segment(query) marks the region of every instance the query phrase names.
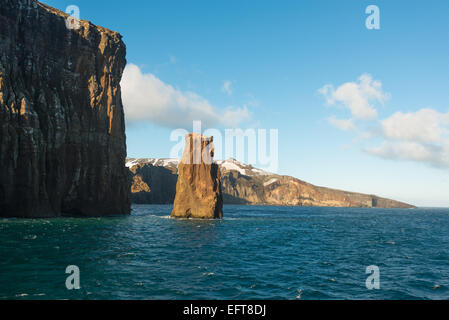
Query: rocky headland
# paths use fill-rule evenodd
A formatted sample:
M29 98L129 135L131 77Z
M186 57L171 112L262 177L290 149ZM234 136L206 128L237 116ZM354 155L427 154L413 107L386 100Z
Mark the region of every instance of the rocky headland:
M67 28L66 23L67 14L33 0L0 0L0 217L53 217L65 214L84 216L97 216L130 213L129 190L129 172L124 165L126 156L125 126L120 86L121 77L126 63L126 49L121 36L116 32L94 25L87 21L81 21L78 29Z
M290 176L273 174L239 162L233 159L223 161L216 161L219 167L224 204L270 205L287 206L309 206L342 207L391 208L414 208L414 206L401 202L376 196L327 188L314 185ZM134 182L131 196L132 202L141 203L169 204L173 202L176 192L176 184L178 168L178 161L174 159L141 159L129 158L126 164L134 178Z

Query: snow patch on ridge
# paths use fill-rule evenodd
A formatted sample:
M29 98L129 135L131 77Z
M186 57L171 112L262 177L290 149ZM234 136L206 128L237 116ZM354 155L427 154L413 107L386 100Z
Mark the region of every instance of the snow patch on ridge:
M126 162L125 166L129 168L139 164L150 164L154 166L162 167L173 166L177 167L180 160L176 159L172 159L166 158L161 159L157 158L151 158L135 159L131 158Z
M272 175L272 173L259 169L253 167L249 165L244 164L232 158L226 160L220 160L214 161L219 165L222 170L226 171L230 171L232 170L237 171L241 174L247 176L255 175L264 176ZM143 164L150 164L154 166L161 167L178 167L179 163L179 159L163 158L128 158L125 167L131 168L136 165Z
M263 184L264 186L265 187L270 185L278 181L278 179L274 178L272 179L271 179Z
M223 168L227 170L234 170L239 172L243 175L247 175L246 170L242 168L242 167L238 165L239 164L238 162L234 160L235 161L229 160L225 160L227 161L217 161L217 165L218 164Z
M138 159L133 159L135 160L127 161L125 165L125 166L129 168L133 167L134 165L138 164Z

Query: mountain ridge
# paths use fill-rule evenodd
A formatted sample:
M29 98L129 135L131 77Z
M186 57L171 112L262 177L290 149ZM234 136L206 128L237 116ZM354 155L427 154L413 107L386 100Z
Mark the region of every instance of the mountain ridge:
M264 205L295 206L351 207L392 208L415 208L415 206L402 202L377 196L372 194L365 194L317 186L294 177L271 173L240 162L232 158L227 160L220 160L214 161L219 165L220 169L224 203L229 204ZM126 165L130 171L133 180L131 196L132 201L136 203L170 203L174 200L178 160L166 158L127 158Z

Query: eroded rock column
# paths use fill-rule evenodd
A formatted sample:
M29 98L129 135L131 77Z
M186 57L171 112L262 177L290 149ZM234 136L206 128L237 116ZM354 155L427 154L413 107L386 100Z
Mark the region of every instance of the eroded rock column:
M191 133L186 135L186 146L178 168L178 177L174 207L171 216L177 218L219 219L223 216L222 209L223 204L220 179L219 168L217 164L213 162L214 150L213 137L206 137L196 133Z

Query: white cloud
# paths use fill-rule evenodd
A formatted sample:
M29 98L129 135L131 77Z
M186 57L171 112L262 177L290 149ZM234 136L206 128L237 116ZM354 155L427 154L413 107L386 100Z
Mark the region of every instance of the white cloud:
M357 132L358 137L354 141L365 143L372 141L381 141L377 147L363 147L363 150L372 155L386 159L420 162L434 167L449 168L449 112L442 113L430 108L421 109L417 111L408 113L398 112L382 120L377 120L377 110L373 107L372 102L384 103L390 96L382 91L382 85L380 81L374 81L368 74L364 74L355 82L349 82L339 86L335 91L333 85L326 85L318 91L325 96L328 105L334 105L338 102L350 109L354 118L342 120L338 119L334 116L328 117L328 122L340 130ZM361 123L355 122L360 119L369 120Z
M376 123L380 126L380 130L372 131L378 134L371 137L373 138L382 139L381 145L377 147L365 148L365 151L372 155L386 159L411 161L424 163L433 167L445 168L449 168L449 113L441 113L432 109L427 108L412 112L406 113L398 112L387 118Z
M356 127L353 120L351 119L337 119L337 118L333 116L329 118L328 117L328 122L339 129L345 131L351 131L356 130Z
M224 92L229 95L232 95L233 91L232 86L232 82L228 80L224 81L224 82L222 86L221 91Z
M372 148L365 149L369 154L391 160L402 160L419 162L427 164L434 167L443 168L449 168L449 144L427 144L411 141L402 141L398 142L384 141L381 146Z
M427 108L412 112L406 113L398 112L389 117L381 122L382 134L384 141L381 146L367 149L368 153L387 159L404 160L422 162L435 167L449 167L449 131L447 126L449 126L449 113L441 113L432 109Z
M349 109L353 117L357 119L375 119L377 116L377 111L373 104L377 102L382 104L389 98L389 94L383 92L381 81L373 80L370 74L364 74L359 77L358 82L348 82L340 85L336 90L332 84L327 84L317 91L326 98L327 104L332 105L340 104Z
M123 103L127 122L149 121L161 125L171 127L191 127L194 120L201 120L204 126L213 126L220 125L233 127L251 118L251 114L246 106L241 108L229 107L222 109L217 108L213 106L204 98L193 92L182 92L165 83L152 74L146 74L142 73L139 67L133 64L129 64L125 69L121 83Z
M432 109L426 109L422 109L416 112L405 113L399 112L396 113L381 122L383 132L385 137L397 140L414 141L429 143L437 143L441 142L443 136L449 132L443 125L448 123L449 113L445 114L440 113Z

